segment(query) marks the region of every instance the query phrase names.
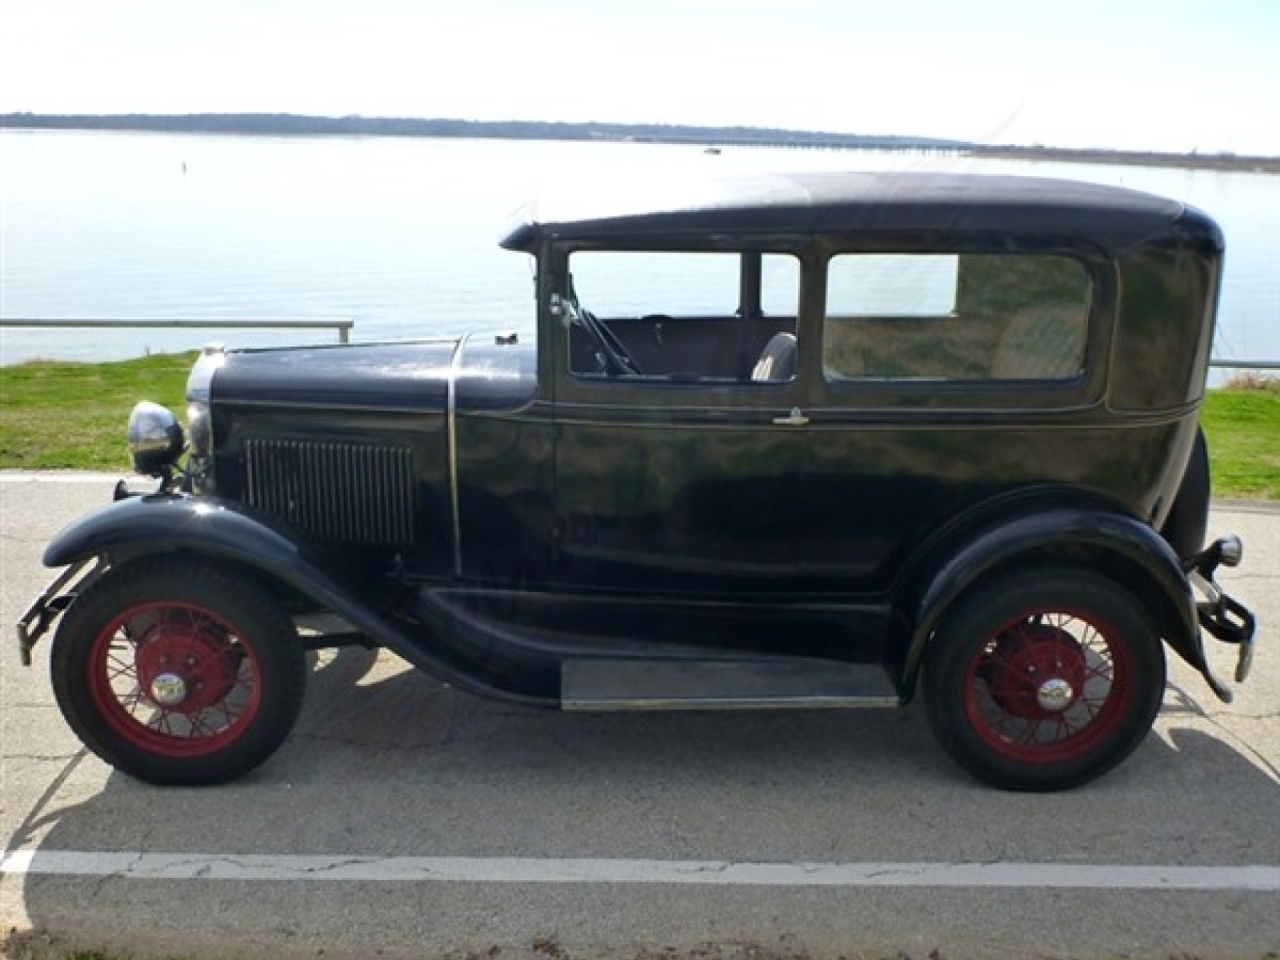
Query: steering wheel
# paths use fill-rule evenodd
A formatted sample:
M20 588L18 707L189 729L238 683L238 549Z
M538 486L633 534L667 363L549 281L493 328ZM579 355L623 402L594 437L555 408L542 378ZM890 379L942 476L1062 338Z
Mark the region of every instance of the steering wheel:
M634 358L613 332L591 312L585 309L579 308L577 313L586 328L599 345L606 372L611 375L640 375L641 371Z

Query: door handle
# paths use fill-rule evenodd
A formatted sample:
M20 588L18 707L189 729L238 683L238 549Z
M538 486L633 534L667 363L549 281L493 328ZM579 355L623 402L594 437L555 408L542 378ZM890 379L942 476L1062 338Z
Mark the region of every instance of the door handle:
M776 425L795 426L800 426L807 425L810 421L808 417L803 414L802 410L798 407L793 407L788 416L773 418L772 422Z

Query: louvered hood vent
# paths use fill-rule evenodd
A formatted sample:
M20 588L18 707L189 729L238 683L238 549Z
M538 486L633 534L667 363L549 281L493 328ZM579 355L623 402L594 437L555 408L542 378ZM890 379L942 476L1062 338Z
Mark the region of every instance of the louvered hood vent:
M406 545L414 541L414 501L410 450L405 446L256 438L246 440L244 499L250 505L310 535L334 541L363 544Z

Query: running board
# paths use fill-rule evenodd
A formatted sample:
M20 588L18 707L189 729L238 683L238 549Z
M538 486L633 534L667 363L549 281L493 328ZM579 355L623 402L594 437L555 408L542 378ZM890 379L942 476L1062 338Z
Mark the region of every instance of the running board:
M726 710L730 709L896 707L901 702L897 691L881 664L860 664L815 660L681 660L580 659L561 663L561 706L563 710L582 711L677 710Z

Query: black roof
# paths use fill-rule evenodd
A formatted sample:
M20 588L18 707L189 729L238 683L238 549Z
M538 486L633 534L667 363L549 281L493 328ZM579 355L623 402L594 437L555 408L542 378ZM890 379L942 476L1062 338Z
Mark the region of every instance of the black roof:
M587 190L541 197L527 207L525 220L503 240L504 248L533 251L543 237L598 239L617 236L653 237L685 234L924 230L945 232L999 231L1085 237L1114 250L1169 229L1176 221L1221 243L1221 234L1211 219L1179 202L1129 189L1059 179L977 174L817 172L611 183L603 192Z

